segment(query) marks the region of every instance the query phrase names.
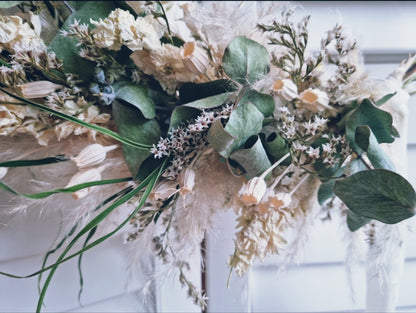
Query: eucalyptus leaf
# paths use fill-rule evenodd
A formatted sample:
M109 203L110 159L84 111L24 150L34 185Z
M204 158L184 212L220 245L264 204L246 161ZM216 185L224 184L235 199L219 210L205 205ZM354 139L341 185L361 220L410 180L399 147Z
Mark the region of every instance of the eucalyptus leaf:
M263 114L252 104L250 102L246 102L241 104L235 109L231 113L228 121L224 129L232 136L236 138L235 139L228 149L220 154L224 157L228 157L233 152L241 148L242 146L251 136L259 134L262 128L262 122L264 118Z
M272 132L265 135L264 146L268 154L273 157L274 160L278 160L282 158L288 151L289 153L289 148L287 143L285 139L277 133L276 132ZM290 157L281 164L286 165L290 164Z
M326 204L324 203L335 196L334 189L334 187L336 180L334 179L332 179L325 182L324 183L323 181L318 190L318 201L320 205Z
M226 79L222 79L203 83L185 83L181 86L179 90L180 98L182 104L194 101L216 95L228 92L236 91L237 87L235 83L230 80Z
M248 139L244 147L244 149L240 149L234 152L230 156L230 158L238 163L244 168L250 178L251 177L259 176L266 170L271 167L271 163L267 156L267 154L259 137L260 136L255 135Z
M156 117L155 110L155 105L153 101L147 94L146 88L135 84L127 84L116 90L115 91L115 98L123 100L129 103L138 108L146 119L152 119Z
M357 126L368 125L377 139L378 143L392 143L397 136L397 132L392 125L392 118L391 114L378 108L368 99L364 99L358 107L350 114L346 124L346 135L352 148L360 155L363 151L355 141L355 134Z
M242 36L237 36L230 42L225 51L223 57L223 68L228 77L244 86L252 84L261 79L270 71L270 59L269 54L266 48L257 42Z
M272 96L262 93L252 89L248 89L244 94L240 101L241 102L247 101L250 102L255 105L264 116L267 117L271 116L274 112L275 106L274 100Z
M356 129L355 140L358 146L362 149L367 152L367 156L370 161L375 168L382 168L394 171L394 165L391 161L387 155L382 149L378 143L377 140L369 127L364 125L365 126L358 126Z
M367 170L358 172L346 178L338 180L335 184L334 189L335 194L346 204L348 208L356 214L365 217L389 224L394 224L411 217L415 214L416 198L416 192L408 181L398 174L388 170L382 169L375 169L373 170Z
M91 73L94 73L95 63L82 58L78 54L79 48L75 39L67 37L65 37L58 33L49 45L48 49L54 52L62 62L64 71L70 73L78 74L82 80L87 81L91 78ZM107 17L111 11L115 9L117 5L112 1L101 1L98 6L96 1L79 1L80 5L78 9L68 17L62 28L63 30L67 30L74 21L75 19L90 26L90 19L98 20L98 19Z
M159 140L161 133L159 126L156 120L152 119L146 119L140 111L135 107L121 100L117 100L113 102L113 107L112 109L115 121L117 125L118 131L122 136L132 140L139 140L144 143L151 145L155 143ZM144 160L151 155L150 150L140 150L130 146L123 144L124 157L134 179L138 174L140 167Z
M347 210L347 225L350 231L353 232L357 230L363 226L367 224L372 220L370 219L357 214L350 210Z
M7 9L15 6L19 4L24 1L0 1L0 8L5 9Z
M380 99L375 102L375 103L377 106L381 106L382 105L388 101L394 96L398 93L396 92L392 93L386 95Z
M231 134L224 130L224 128L220 119L216 119L212 124L207 134L207 141L215 148L217 152L222 153L228 149L234 141L235 137L231 135Z

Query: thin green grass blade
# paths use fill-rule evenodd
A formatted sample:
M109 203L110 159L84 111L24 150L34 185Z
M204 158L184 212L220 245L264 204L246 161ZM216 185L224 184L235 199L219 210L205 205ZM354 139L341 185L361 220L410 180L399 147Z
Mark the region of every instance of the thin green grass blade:
M83 253L80 253L78 259L78 271L79 275L80 289L78 295L78 300L81 304L81 297L83 290L83 286L84 282L82 272L82 259ZM96 231L98 226L96 226L88 233L87 238L86 238L82 247L84 249L85 247L94 235Z
M26 99L20 96L14 94L8 91L1 87L0 86L0 91L4 92L10 96L19 100L31 106L43 111L47 112L63 119L77 124L104 134L119 141L120 142L133 147L144 150L148 150L152 147L149 145L145 145L123 137L116 133L106 128L95 125L90 124L85 122L70 115L57 111L46 106Z
M42 264L41 269L45 269L46 263L50 255L54 253L59 249L60 249L67 239L68 239L74 234L77 227L78 227L78 223L76 223L65 236L56 246L54 249L48 251L45 256ZM93 211L94 212L100 209L105 206L105 205L122 196L126 194L133 189L131 186L128 187L112 195L106 199L96 207ZM41 289L41 283L42 273L40 273L38 277L38 289L40 295Z
M76 242L77 242L79 238L96 226L102 221L116 208L120 205L128 201L145 187L147 187L138 208L140 209L149 195L160 175L160 169L158 169L156 173L154 172L145 179L141 184L128 194L121 198L108 208L88 223L75 237L67 246L58 258L54 265L50 266L51 270L43 286L38 302L36 312L40 312L45 295L52 278L60 263L62 263L86 251L110 237L121 228L137 213L138 209L137 209L122 223L114 230L108 234L99 238L84 248L66 258L65 256Z
M0 189L11 192L16 195L32 199L40 199L45 198L51 195L59 193L70 193L75 192L79 190L93 186L97 186L131 181L134 179L131 177L124 178L114 179L95 181L89 182L76 185L66 188L62 188L50 191L47 191L35 194L24 194L17 191L16 190L0 181Z
M62 162L70 160L71 159L64 155L58 155L56 156L39 159L29 160L17 160L2 162L0 162L0 167L9 167L7 168L21 167L36 166L45 165L49 164Z

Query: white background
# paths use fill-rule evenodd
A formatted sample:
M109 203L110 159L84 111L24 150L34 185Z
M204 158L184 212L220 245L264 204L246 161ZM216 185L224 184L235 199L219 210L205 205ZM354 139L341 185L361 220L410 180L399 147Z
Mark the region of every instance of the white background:
M225 264L232 247L232 215L222 219L218 229L223 229L223 236L218 239L210 237L208 255L210 305L209 312L238 312L251 310L255 312L324 311L335 311L364 310L365 281L363 272L357 288L357 302L351 300L343 262L345 258L345 244L336 223L324 223L311 234L310 244L305 251L305 262L284 275L276 276L276 265L270 261L257 266L242 281L234 280L230 290L225 288L227 270ZM357 39L369 62L368 70L381 78L389 74L408 53L416 53L416 2L408 1L305 1L300 3L311 16L310 26L312 49L317 47L324 32L342 19L344 24ZM76 262L68 262L58 270L46 298L45 312L121 312L152 311L152 302L146 309L137 296L137 292L142 285L140 279L127 284L129 274L126 270L128 263L126 251L121 239L116 237L87 253L84 260L84 292L81 307L77 300L78 284ZM39 220L38 213L34 211L24 216L15 217L0 228L0 270L17 274L28 274L38 269L45 251L49 248L57 229L50 229L50 225L60 217L54 215ZM37 296L36 278L19 280L0 276L0 312L33 312L36 306ZM414 295L416 284L416 235L407 247L407 259L399 301L399 310L416 310L416 299ZM169 312L197 311L196 307L185 300L185 292L173 283L157 289L155 302L160 311ZM416 98L409 102L409 144L408 148L409 168L409 179L416 187L416 166L412 161L416 159L416 124L412 122L416 116Z

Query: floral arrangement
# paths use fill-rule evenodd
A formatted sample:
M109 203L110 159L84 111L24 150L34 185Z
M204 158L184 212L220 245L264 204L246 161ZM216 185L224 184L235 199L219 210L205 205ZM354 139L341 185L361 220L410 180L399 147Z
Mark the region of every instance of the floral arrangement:
M284 2L193 2L125 1L95 3L91 1L7 1L1 3L0 30L0 129L1 141L0 186L10 198L10 214L22 211L35 202L51 208L64 200L71 204L66 233L55 249L47 252L42 269L30 276L49 274L41 288L37 311L40 311L49 283L60 264L83 253L119 232L124 232L126 241L148 251L179 271L179 278L197 304L206 306L206 295L187 278L188 258L198 249L218 212L232 210L236 211L235 250L228 260L230 271L242 275L248 271L254 260L281 253L287 248L286 232L304 227L304 221L317 206L328 215L341 214L351 232L371 229L373 221L394 225L415 215L416 194L409 182L398 173L384 148L400 136L393 123L393 101L402 93L413 94L414 58L404 61L392 75L382 82L370 79L365 71L357 44L345 34L342 26L337 25L323 36L320 51L308 52L308 16L295 20L296 5ZM64 244L65 248L54 263L47 265L48 257ZM75 252L70 250L82 239L85 244ZM16 184L25 180L29 183L19 189Z

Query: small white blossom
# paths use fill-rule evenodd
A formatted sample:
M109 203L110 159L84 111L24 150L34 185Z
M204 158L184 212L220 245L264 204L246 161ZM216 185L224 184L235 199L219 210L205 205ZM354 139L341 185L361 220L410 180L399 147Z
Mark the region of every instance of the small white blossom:
M320 154L320 150L318 146L318 148L309 147L309 148L306 152L309 157L314 158L314 159L319 158Z
M333 109L329 104L329 100L328 96L325 92L318 89L314 89L310 88L301 93L299 96L299 100L301 100L305 108L310 111L315 113L322 112L325 110L333 110Z

